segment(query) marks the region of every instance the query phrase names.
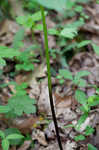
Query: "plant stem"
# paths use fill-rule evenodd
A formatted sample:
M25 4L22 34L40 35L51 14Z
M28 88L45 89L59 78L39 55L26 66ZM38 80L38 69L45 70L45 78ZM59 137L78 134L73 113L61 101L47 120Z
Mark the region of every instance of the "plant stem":
M48 80L48 87L49 91L50 105L52 113L52 115L55 127L57 139L59 146L60 150L63 150L62 145L60 138L58 126L56 117L55 112L53 100L52 91L52 85L51 78L50 63L50 59L49 55L48 42L47 27L45 19L44 10L43 6L40 6L42 18L43 26L44 38L45 42L45 46L46 60L47 66Z

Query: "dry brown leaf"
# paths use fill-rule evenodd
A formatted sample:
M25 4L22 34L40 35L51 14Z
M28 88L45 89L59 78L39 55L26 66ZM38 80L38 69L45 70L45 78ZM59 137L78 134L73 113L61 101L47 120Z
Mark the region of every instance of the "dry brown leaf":
M45 138L44 132L43 132L39 130L33 130L32 136L32 140L38 140L39 143L44 146L47 146L47 142Z

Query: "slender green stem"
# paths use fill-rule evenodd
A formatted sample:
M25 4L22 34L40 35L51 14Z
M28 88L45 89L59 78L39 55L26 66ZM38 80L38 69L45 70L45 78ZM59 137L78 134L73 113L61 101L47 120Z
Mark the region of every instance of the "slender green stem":
M48 79L48 83L49 93L50 103L52 114L53 119L55 127L56 133L57 138L60 150L63 150L62 145L60 138L58 126L56 117L55 113L53 100L52 91L52 85L51 78L50 63L50 59L49 55L48 42L47 27L45 19L44 10L45 9L41 6L40 6L42 18L43 26L44 37L45 43L45 47L46 59L47 67Z

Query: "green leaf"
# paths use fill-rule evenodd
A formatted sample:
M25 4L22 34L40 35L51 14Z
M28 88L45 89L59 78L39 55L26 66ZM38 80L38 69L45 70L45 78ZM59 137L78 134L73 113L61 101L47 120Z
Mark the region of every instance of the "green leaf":
M37 3L47 8L56 10L57 11L64 11L62 10L66 9L66 1L68 0L35 0Z
M36 108L34 104L35 104L35 100L30 98L28 95L23 95L25 94L21 95L18 95L18 92L17 95L10 98L8 102L8 106L11 108L9 109L13 111L13 113L14 113L19 116L20 116L24 113L28 114L33 113L37 112L36 111Z
M9 141L7 139L3 139L5 140L2 140L2 146L3 150L9 150Z
M76 136L74 137L75 141L80 141L85 140L85 136L81 135Z
M97 45L93 43L92 45L93 49L98 56L99 54L99 46L97 46Z
M24 136L16 133L9 135L5 138L8 140L19 139L20 139L24 138Z
M88 144L88 150L99 150L91 144Z
M5 66L6 65L6 61L0 57L0 66Z
M1 129L0 132L0 136L3 140L5 137L5 135L3 131Z
M59 31L54 28L52 28L48 30L48 34L53 35L59 35Z
M8 106L0 106L0 113L6 113L10 111L10 107Z
M80 79L79 82L78 86L81 87L85 87L86 85L86 81L82 79Z
M75 99L81 104L85 105L87 101L87 98L84 92L80 90L76 90L75 95Z
M16 128L8 128L7 130L6 128L4 132L7 138L8 135L17 134L21 134L21 132ZM10 145L20 145L22 143L23 139L11 139L10 141L9 139Z
M16 18L17 23L24 26L26 28L34 28L35 27L35 23L36 21L40 21L42 19L41 15L41 11L39 11L37 12L32 15L20 16ZM47 13L45 10L45 15L47 15Z
M87 136L91 135L94 131L94 130L91 126L87 126L85 132L86 137Z
M77 28L75 28L71 27L73 28L68 27L64 28L61 32L60 35L66 38L73 39L77 34Z
M60 69L59 71L59 75L64 78L66 79L73 80L72 74L69 70L65 69Z
M16 56L20 55L20 52L12 48L9 48L5 46L0 46L0 64L1 66L5 66L6 64L5 60L2 58L14 58L12 57Z
M22 40L24 39L24 32L25 34L24 29L21 29L15 34L12 46L14 49L18 49L22 46L23 46Z
M78 121L76 126L75 129L79 131L80 129L81 124L84 123L84 122L88 116L88 113L84 113L80 118Z
M81 42L77 45L77 48L80 48L85 46L91 43L91 41L89 40L85 40Z
M76 74L74 79L80 79L82 77L87 76L91 73L88 71L81 71Z

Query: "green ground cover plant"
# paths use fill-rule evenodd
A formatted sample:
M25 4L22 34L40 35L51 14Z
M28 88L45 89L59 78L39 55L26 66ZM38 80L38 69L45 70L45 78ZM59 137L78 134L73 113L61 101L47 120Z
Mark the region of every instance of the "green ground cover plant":
M62 56L63 58L64 52L69 51L74 48L79 50L83 47L87 45L92 43L92 47L96 54L99 54L98 50L99 46L93 43L89 40L81 40L79 43L78 41L74 43L70 44L71 40L78 36L79 27L83 25L84 23L84 19L88 19L88 16L83 13L83 8L79 5L76 4L77 1L73 2L68 0L47 0L49 1L43 0L38 0L34 2L38 4L38 9L40 6L40 11L37 12L32 15L22 16L17 17L16 21L21 25L27 28L31 29L34 40L34 32L35 30L42 31L44 32L45 46L46 59L47 67L48 81L49 95L52 113L53 119L55 126L57 138L60 150L63 150L62 145L60 138L59 132L56 115L55 114L53 101L52 90L50 60L49 54L55 59L57 54ZM57 78L58 79L60 84L64 84L65 80L71 80L72 84L72 88L77 87L75 91L75 98L78 102L80 105L80 109L82 113L82 114L76 125L69 125L64 128L71 127L75 128L75 130L79 131L81 126L84 122L88 116L93 106L97 106L99 103L99 91L97 87L95 87L96 89L96 94L92 96L88 97L87 96L81 89L81 88L86 86L87 85L85 79L84 81L84 77L89 75L91 73L89 72L84 70L79 72L74 76L69 70L65 69L60 69ZM35 45L32 45L22 52L20 52L20 49L24 46L22 41L24 38L24 29L22 28L23 29L19 30L15 36L13 41L12 48L10 48L6 46L0 46L0 66L2 67L6 66L6 59L13 59L17 61L16 68L17 71L22 71L20 70L29 71L34 70L34 66L33 64L34 62L38 62L35 55L34 50L36 48ZM13 84L15 87L16 93L12 93L12 97L8 100L8 104L4 106L0 106L0 113L4 113L7 117L14 117L21 116L25 113L26 114L36 113L36 108L35 104L36 104L35 100L30 98L27 94L25 89L28 87L27 83L23 83L20 85L15 84L17 83L10 83L8 84ZM45 17L47 15L47 11L44 11L44 7L48 9L52 9L59 12L63 13L64 10L66 10L66 5L69 10L73 8L74 13L80 13L80 17L79 21L73 22L75 23L64 25L66 26L61 26L47 30L47 27ZM63 48L64 47L64 43L67 42L67 44L65 48L62 52L57 52L55 49L49 50L48 45L48 34L51 35L58 37L58 39L62 39L60 43L62 43ZM8 150L10 144L9 140L20 139L24 138L22 135L13 133L7 136L5 134L3 131L0 131L0 135L2 140L2 144L3 150ZM83 140L94 132L94 130L91 126L87 126L85 130L83 135L78 135L74 137L75 141ZM93 145L89 144L88 145L88 150L96 150L96 149ZM42 24L38 22L42 20Z

